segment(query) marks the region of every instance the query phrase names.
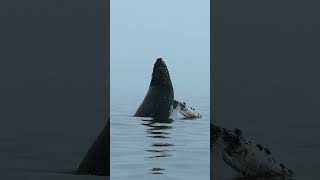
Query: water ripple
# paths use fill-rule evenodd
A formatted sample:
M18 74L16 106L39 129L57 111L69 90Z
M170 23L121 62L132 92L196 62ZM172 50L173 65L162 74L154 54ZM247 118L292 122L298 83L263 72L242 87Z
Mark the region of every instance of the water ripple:
M153 159L158 160L156 159L163 158L172 156L174 155L170 153L176 150L172 149L172 147L176 146L172 142L168 142L168 139L170 139L171 134L169 131L173 129L172 124L172 120L161 122L158 121L153 119L149 120L142 119L143 123L140 124L146 127L146 137L150 138L151 139L155 141L151 143L151 145L144 151L151 153L151 156L147 156L146 158ZM160 167L150 169L149 170L151 174L164 174L165 168L161 167Z

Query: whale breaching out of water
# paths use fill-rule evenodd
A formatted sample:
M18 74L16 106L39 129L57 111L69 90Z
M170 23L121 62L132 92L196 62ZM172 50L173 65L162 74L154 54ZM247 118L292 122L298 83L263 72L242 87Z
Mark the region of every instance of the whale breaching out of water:
M239 129L224 128L211 124L210 128L211 140L210 145L212 149L221 149L221 157L226 165L230 167L241 177L288 177L293 175L293 172L285 167L282 163L278 163L272 155L269 149L246 139ZM174 99L174 91L170 77L169 72L165 63L161 58L158 58L154 66L149 89L143 101L134 115L138 117L151 117L157 120L165 120L171 118L174 114L178 112L186 118L200 118L201 116L195 109ZM214 153L214 156L219 156L219 153Z
M166 120L172 117L172 116L176 111L182 115L186 118L198 118L202 116L199 113L195 111L195 109L189 106L174 99L174 91L170 77L169 72L165 63L161 58L158 58L155 63L153 69L152 76L148 91L143 101L137 110L134 116L141 117L151 117L158 120Z

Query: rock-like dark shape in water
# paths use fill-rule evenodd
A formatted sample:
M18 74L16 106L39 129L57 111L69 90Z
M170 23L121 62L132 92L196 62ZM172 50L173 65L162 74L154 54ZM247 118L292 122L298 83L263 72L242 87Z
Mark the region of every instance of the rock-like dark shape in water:
M165 120L169 119L170 113L170 109L172 105L174 97L174 92L172 84L170 77L169 72L165 63L161 58L158 58L154 65L151 82L150 83L149 89L143 101L134 115L138 117L152 117L156 119Z
M88 151L77 170L77 174L87 174L103 176L110 176L110 152L109 154L110 148L110 121L108 120L106 125L100 134L91 146Z

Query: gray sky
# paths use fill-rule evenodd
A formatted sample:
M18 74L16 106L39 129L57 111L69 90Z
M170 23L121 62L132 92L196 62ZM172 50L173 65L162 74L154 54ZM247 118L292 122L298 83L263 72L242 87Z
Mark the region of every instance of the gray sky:
M111 0L111 57L111 97L114 92L124 93L122 90L135 89L144 90L142 93L144 97L150 81L153 65L157 57L162 57L165 61L169 69L175 90L177 96L181 90L185 93L199 92L209 95L210 65L210 13L209 0L163 0L159 1L141 0Z

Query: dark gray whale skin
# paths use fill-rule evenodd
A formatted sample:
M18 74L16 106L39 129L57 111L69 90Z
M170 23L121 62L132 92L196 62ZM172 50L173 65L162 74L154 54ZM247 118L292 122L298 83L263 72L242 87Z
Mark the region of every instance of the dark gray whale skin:
M174 92L169 72L165 63L161 58L158 58L154 66L152 74L152 78L149 87L148 91L143 101L137 110L134 116L139 117L151 117L158 120L168 120L170 115L170 109L172 105L174 97Z
M102 176L110 176L110 152L109 154L110 148L110 120L108 120L106 125L100 134L96 139L89 149L87 153L78 168L76 174L80 174L84 175L86 174Z

